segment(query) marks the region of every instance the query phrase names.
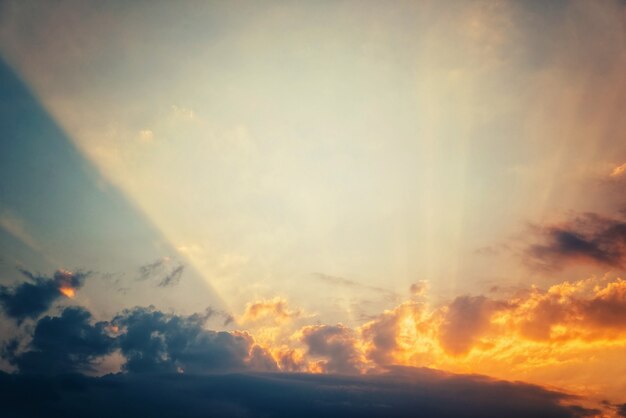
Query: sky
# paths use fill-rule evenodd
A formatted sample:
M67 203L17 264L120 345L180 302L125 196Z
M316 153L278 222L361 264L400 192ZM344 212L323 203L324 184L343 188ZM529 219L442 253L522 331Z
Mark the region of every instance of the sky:
M335 416L461 416L626 416L626 122L626 3L617 0L489 1L181 1L3 1L0 7L0 385L15 392L5 403L15 417L55 410L59 416L134 415L143 410L149 416L165 408L187 417L210 409L223 416L289 416L289 411ZM99 403L127 392L124 405L95 407L72 392L73 385L87 386ZM177 395L159 407L145 404L173 390ZM22 400L41 390L39 401L27 408ZM188 390L212 395L190 400ZM273 398L295 385L287 400ZM271 400L257 399L260 386Z

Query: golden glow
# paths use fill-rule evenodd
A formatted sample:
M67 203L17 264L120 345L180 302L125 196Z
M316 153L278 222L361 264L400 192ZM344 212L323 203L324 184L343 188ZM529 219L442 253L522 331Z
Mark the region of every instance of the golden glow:
M616 401L625 401L626 385L626 367L616 364L616 358L626 355L626 321L622 315L626 310L626 282L620 278L593 278L556 284L544 291L534 287L517 292L507 298L497 300L486 297L463 297L435 307L409 300L355 329L337 326L341 333L328 333L325 342L336 347L340 345L354 354L345 357L362 373L380 371L389 365L401 365L436 368L459 373L478 373L509 380L519 380L555 387L574 393L597 398L601 396ZM308 355L305 338L326 326L315 325L293 328L295 323L285 323L279 327L258 326L250 332L269 352L283 371L326 372L326 359ZM620 371L609 382L604 377L616 369Z
M241 318L241 322L251 322L267 320L280 324L300 315L300 311L297 310L293 311L288 309L286 300L278 297L270 300L262 300L247 304L244 313Z
M620 176L626 172L626 163L623 164L614 168L611 173L610 176L612 177L616 177Z
M71 299L75 297L75 289L71 287L63 287L59 288L59 290L63 295Z

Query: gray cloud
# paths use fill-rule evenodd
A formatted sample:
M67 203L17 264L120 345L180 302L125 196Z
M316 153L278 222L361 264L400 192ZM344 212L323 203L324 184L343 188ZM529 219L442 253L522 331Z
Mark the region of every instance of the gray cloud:
M173 286L179 283L185 268L186 267L177 260L167 257L165 257L140 267L138 272L139 274L138 279L141 280L154 279L158 280L157 286L164 287Z
M526 255L531 265L550 270L559 269L568 264L577 263L589 263L624 269L626 261L626 224L625 220L608 218L592 213L586 213L562 225L548 227L540 231L541 242L529 246L526 250Z
M169 372L176 371L199 372L245 370L257 366L264 366L270 370L277 370L276 364L260 361L263 353L256 349L252 337L244 333L206 330L203 326L213 311L187 316L169 314L150 308L136 308L123 312L114 318L111 323L120 328L121 334L118 339L120 350L127 360L123 367L130 372Z
M355 347L356 339L352 330L341 325L332 326L326 325L319 326L310 326L303 329L303 335L302 340L307 346L309 355L321 357L325 359L321 364L325 372L349 374L358 373L359 369L358 366L359 362L358 353Z
M18 367L21 373L34 373L55 374L87 371L92 369L93 362L98 358L112 352L115 347L115 339L106 333L107 322L98 322L91 325L91 314L83 308L77 307L71 307L65 309L59 317L46 316L38 321L28 351L18 354L14 352L17 348L16 340L10 343L6 353L10 362Z

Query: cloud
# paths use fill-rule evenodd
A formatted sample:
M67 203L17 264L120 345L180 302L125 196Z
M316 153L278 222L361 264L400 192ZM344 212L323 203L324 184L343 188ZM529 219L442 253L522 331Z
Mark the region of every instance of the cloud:
M58 317L46 316L37 321L30 341L13 339L5 346L2 356L22 374L52 374L97 372L108 356L117 355L122 372L128 374L178 374L204 375L217 373L284 372L305 372L363 376L382 373L394 365L428 366L456 371L471 370L504 378L523 375L527 378L535 367L565 367L593 356L601 356L603 347L626 347L626 281L620 279L592 278L575 282L565 282L543 290L531 287L500 300L485 296L460 296L445 304L433 307L422 301L410 300L382 313L376 318L360 327L352 328L342 325L307 325L285 339L256 339L254 335L243 331L218 331L205 328L210 319L219 312L208 309L204 312L186 316L163 312L152 307L124 310L109 320L96 322L87 310L77 307L65 308Z
M154 278L160 281L156 284L160 287L164 287L173 286L179 283L180 280L184 271L185 266L176 260L169 257L164 257L156 261L145 265L139 268L139 280L144 280Z
M357 336L353 345L362 361L356 365L363 374L394 364L429 367L458 372L470 371L507 379L522 380L564 388L578 392L584 387L597 398L623 402L623 395L626 385L621 369L615 370L626 352L626 280L607 276L560 283L545 289L534 287L514 290L511 294L460 296L438 306L429 306L427 302L408 301L380 314L354 331ZM613 376L609 379L604 378L607 374Z
M0 389L3 405L3 416L10 418L22 418L46 416L133 417L182 416L191 418L208 416L264 417L427 417L431 418L444 417L466 418L478 416L488 418L497 417L522 418L538 416L549 418L568 418L592 416L596 411L572 404L577 398L531 385L498 381L476 376L454 375L423 369L399 368L377 376L349 376L275 373L206 375L170 374L145 375L117 374L97 378L81 376L42 377L0 374Z
M501 356L514 358L518 353L518 347L510 345L513 340L520 344L531 342L540 344L575 343L579 349L588 343L592 348L596 341L626 342L626 279L590 278L573 282L564 282L543 290L534 287L518 292L507 299L501 300L483 296L460 296L434 310L427 310L423 305L412 302L402 304L392 310L386 311L360 328L361 336L367 347L367 356L378 364L389 364L395 362L409 362L406 350L414 354L428 352L433 356L448 355L454 357L467 355L471 350L487 353L496 352ZM409 340L408 344L403 343L403 338ZM417 346L415 341L421 341L421 346Z
M385 311L373 320L361 327L361 337L365 344L365 350L367 358L379 365L400 364L399 357L402 351L401 348L406 342L406 329L417 329L423 313L423 309L422 305L414 302L406 302L393 309ZM410 341L409 344L413 345L415 341Z
M623 176L626 172L626 163L625 163L616 167L611 171L610 176L611 177L619 177Z
M278 370L276 363L265 349L256 344L252 336L244 332L211 331L204 328L206 321L218 312L208 308L204 313L184 316L161 312L151 307L126 310L118 314L110 321L100 321L92 325L92 314L79 306L64 309L59 317L46 316L37 322L32 339L23 350L19 350L20 342L13 338L5 347L3 356L23 373L35 373L54 374L93 371L96 363L115 350L119 350L123 358L122 370L133 373L179 372L199 373L249 370L266 371Z
M451 354L455 355L464 354L475 345L477 338L481 337L491 326L491 319L494 313L501 309L505 308L506 304L488 299L484 296L463 296L457 298L445 308L443 315L443 320L439 327L439 340L442 348Z
M428 282L424 281L419 281L412 284L411 285L409 289L412 296L424 296L428 288Z
M153 308L134 308L117 315L111 322L121 330L118 339L119 348L126 359L123 369L130 372L165 372L180 371L196 373L201 372L244 370L259 367L263 370L277 370L276 362L272 364L261 348L256 348L253 338L248 333L205 330L203 326L208 318L212 315L212 311L202 314L183 316L164 313Z
M163 287L171 286L176 284L179 282L184 270L184 265L179 265L172 270L167 274L163 278L159 283L158 286Z
M592 279L583 280L571 283L567 282L553 286L545 292L535 290L526 297L517 300L515 309L509 314L518 326L522 335L528 338L536 340L564 340L582 339L588 341L607 339L620 339L626 330L626 281L618 279L604 283L600 280Z
M560 269L569 264L588 263L624 269L626 260L626 224L625 220L607 218L593 213L587 213L576 218L569 222L558 225L549 226L541 229L539 235L541 242L528 247L525 253L529 263L533 266L549 270Z
M36 275L25 270L19 270L31 281L22 283L12 287L0 286L0 303L6 315L14 319L19 323L28 318L35 318L49 309L52 304L58 299L63 296L71 298L75 296L75 290L81 287L88 273L84 272L78 272L74 273L66 270L57 270L51 278Z
M17 366L22 373L32 373L55 374L90 371L96 359L112 352L115 346L115 341L107 332L108 323L104 322L91 323L91 314L83 308L77 307L65 308L60 317L46 316L38 321L32 340L28 346L29 350L18 354L14 352L17 345L13 344L9 354L9 359L11 363Z
M290 310L286 300L282 298L277 297L270 300L262 300L253 302L247 304L244 312L241 318L241 322L255 322L267 320L280 324L300 316L300 310Z
M360 355L356 347L357 340L354 331L340 324L333 326L328 325L312 326L308 326L302 329L302 342L307 346L309 355L316 357L322 357L325 359L318 362L317 365L321 372L349 374L358 373L360 369Z
M333 276L322 273L314 273L312 274L320 280L333 285L342 286L352 288L361 289L383 294L392 299L396 299L399 298L399 295L392 291L384 288L374 286L364 285L355 281L341 277Z

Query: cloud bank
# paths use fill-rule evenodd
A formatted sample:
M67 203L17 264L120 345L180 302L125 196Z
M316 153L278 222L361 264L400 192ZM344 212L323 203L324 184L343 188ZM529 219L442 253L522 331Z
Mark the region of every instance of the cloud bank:
M3 416L8 418L85 416L94 417L168 416L177 417L227 416L234 417L320 417L487 417L534 417L559 418L592 416L596 411L578 406L564 406L563 402L575 400L563 394L524 384L503 382L475 376L456 376L424 369L396 369L381 375L353 377L332 375L290 374L283 373L207 375L167 374L148 375L142 374L121 374L92 378L76 375L49 377L0 374L0 397L3 407Z
M60 415L72 410L68 400L75 395L60 376L70 373L101 374L105 363L116 362L119 374L100 378L71 377L84 380L88 398L104 399L116 391L102 390L103 386L123 388L138 397L170 390L203 391L239 378L244 386L269 381L288 387L295 385L301 388L302 402L316 404L303 409L304 416L311 411L346 416L364 416L363 398L370 402L371 416L379 416L386 407L392 416L478 416L487 416L484 409L474 410L472 400L498 390L511 397L504 402L492 396L494 416L529 416L535 406L549 416L592 416L594 411L580 407L567 406L577 399L536 386L499 382L473 376L449 375L398 368L399 365L429 367L459 372L470 370L506 379L517 378L547 365L566 365L601 353L604 346L626 349L626 281L619 278L595 278L561 283L546 289L528 288L504 298L464 295L437 306L430 306L423 297L410 299L355 329L341 324L300 324L308 319L280 298L249 303L241 317L246 319L248 330L222 331L207 329L208 320L220 312L211 309L191 315L180 315L150 307L137 307L121 311L108 320L97 320L85 307L71 306L39 318L32 327L20 327L29 336L12 338L3 345L2 358L16 369L15 375L2 375L4 384L47 385L61 392L54 397ZM3 308L10 318L35 318L68 288L79 289L85 276L60 270L49 279L24 272L29 280L4 291ZM200 396L197 405L225 413L244 416L261 410L251 388L244 396L223 392L233 400L220 404L217 398ZM267 416L282 416L294 408L267 404ZM128 387L143 381L142 375L158 376L155 381L137 392ZM17 300L37 301L36 309L11 310ZM328 390L328 400L318 399L320 389ZM113 413L128 414L127 409L102 409ZM30 416L15 404L16 416ZM514 414L530 398L524 413ZM444 392L455 402L446 405ZM40 298L26 298L30 291ZM193 408L184 416L195 416ZM37 402L38 409L48 401ZM184 408L173 404L163 407ZM282 332L265 332L279 328ZM306 372L295 376L289 372Z

